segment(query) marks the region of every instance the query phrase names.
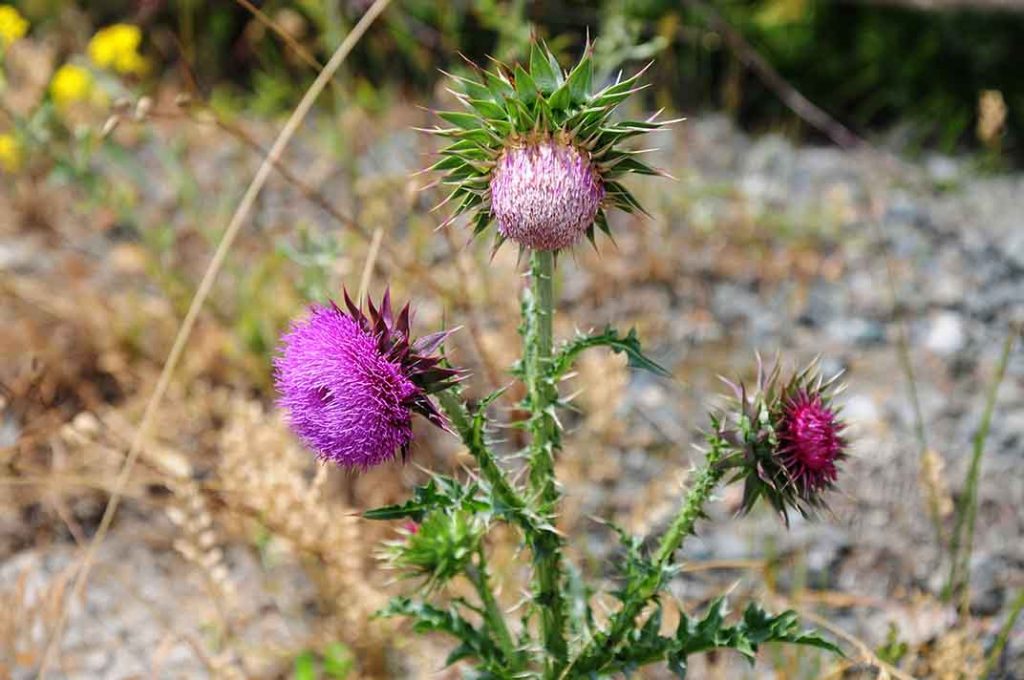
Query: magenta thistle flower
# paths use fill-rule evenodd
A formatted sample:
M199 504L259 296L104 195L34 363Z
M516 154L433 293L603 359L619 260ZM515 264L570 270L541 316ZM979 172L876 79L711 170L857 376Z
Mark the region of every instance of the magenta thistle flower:
M600 173L591 163L590 154L570 144L545 139L540 142L509 148L501 156L490 180L491 206L501 236L536 250L559 250L573 245L592 227L605 193Z
M745 480L742 511L749 511L759 497L765 497L787 522L787 509L795 509L806 517L813 509L825 507L823 494L834 487L838 477L838 463L847 456L847 443L843 435L845 425L831 400L842 388L837 384L838 376L824 382L814 363L782 384L779 362L766 373L759 359L757 387L751 394L743 385L732 385L736 397L733 409L715 419L714 436L736 451L724 459L723 466L737 469L736 477Z
M817 394L811 394L800 390L786 400L777 428L779 444L778 454L794 483L801 487L804 495L816 494L836 483L838 473L836 464L845 454L846 443L842 433L846 426L839 421L837 412Z
M459 371L441 366L442 357L434 354L451 331L440 332L412 341L409 334L410 312L408 304L394 317L389 292L385 292L378 310L370 300L366 314L344 293L346 312L335 304L311 306L308 318L295 322L282 337L275 363L275 383L280 396L278 403L288 414L289 423L298 436L323 459L348 468L365 469L392 460L399 451L405 461L413 438L411 414L418 413L437 426L447 429L447 422L428 395L452 386L458 379Z

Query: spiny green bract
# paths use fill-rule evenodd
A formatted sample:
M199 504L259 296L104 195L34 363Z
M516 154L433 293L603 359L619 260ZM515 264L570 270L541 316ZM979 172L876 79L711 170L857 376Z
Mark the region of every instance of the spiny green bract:
M477 79L450 75L456 85L454 93L467 110L437 113L450 127L427 130L451 140L430 170L444 173L441 182L453 188L442 204L451 202L456 206L447 224L460 214L472 213L473 234L480 234L497 218L492 201L492 185L504 155L519 151L533 153L559 149L585 157L598 181L599 207L591 214L578 214L569 203L573 196L543 196L555 201L564 200L565 223L574 225L594 243L595 227L610 235L605 209L613 207L632 213L646 213L620 179L627 174L663 175L637 157L645 151L627 150L622 143L626 140L677 122L655 120L611 122L612 111L632 94L646 87L637 84L644 71L592 93L593 69L592 48L589 41L581 60L568 72L564 72L553 55L542 43L533 43L527 68L517 64L513 69L495 60L495 69L487 71L477 68ZM516 238L524 247L555 250L564 247L565 237L531 240ZM495 242L495 250L510 235L499 230ZM525 219L537 216L512 216Z
M486 528L483 518L461 509L439 510L429 513L419 525L412 524L400 530L401 539L385 543L383 556L391 565L409 577L422 577L426 590L433 590L465 571L479 545Z
M833 404L833 398L845 388L839 383L840 373L825 381L816 360L784 381L778 357L771 368L766 369L758 355L757 383L751 392L742 384L728 382L734 393L731 408L713 417L712 438L717 438L734 450L721 463L725 467L737 470L730 481L744 480L743 512L749 512L759 497L764 497L788 525L788 511L793 508L806 518L816 510L828 508L823 493L833 488L837 475L837 464L847 457L846 442L842 435L845 425L840 417L841 410Z

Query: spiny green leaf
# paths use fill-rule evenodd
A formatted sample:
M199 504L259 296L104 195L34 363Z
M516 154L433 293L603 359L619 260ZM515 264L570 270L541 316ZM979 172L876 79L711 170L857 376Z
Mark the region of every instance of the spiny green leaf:
M581 335L564 345L553 359L552 374L556 378L564 374L570 369L575 358L585 350L593 347L604 346L611 348L615 353L626 353L629 367L646 370L662 376L671 376L670 372L646 356L643 352L635 329L631 329L625 336L621 336L618 330L608 325L603 332L586 335Z
M459 648L448 657L450 661L454 655L454 661L473 657L483 660L500 659L500 651L489 638L476 628L459 613L454 604L450 605L446 610L405 597L394 597L377 615L383 617L393 617L404 616L412 619L414 632L421 633L442 632L453 636L462 643Z
M561 114L565 112L572 102L568 84L562 84L550 97L547 101L548 105L553 113Z
M375 520L388 520L408 518L421 522L426 514L434 510L458 507L465 504L476 495L479 488L474 482L468 484L444 475L434 475L426 484L416 487L411 499L402 504L391 505L369 510L363 512L363 518Z
M471 98L466 101L472 108L491 122L496 119L500 120L507 117L507 112L504 106L489 100Z

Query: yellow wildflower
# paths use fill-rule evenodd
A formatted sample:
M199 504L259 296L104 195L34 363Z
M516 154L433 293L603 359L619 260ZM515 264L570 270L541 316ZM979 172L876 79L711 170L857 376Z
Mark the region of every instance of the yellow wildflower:
M5 4L0 6L0 48L5 48L25 35L29 27L29 22L13 7Z
M64 64L57 70L52 79L50 85L51 96L58 106L62 106L87 99L91 94L93 86L92 74L85 68L72 64Z
M10 173L15 173L21 167L22 155L21 148L16 138L10 134L0 134L0 169Z
M114 24L98 31L89 42L87 50L90 58L99 68L111 69L122 74L142 75L148 67L146 60L138 53L142 38L140 27L128 24Z

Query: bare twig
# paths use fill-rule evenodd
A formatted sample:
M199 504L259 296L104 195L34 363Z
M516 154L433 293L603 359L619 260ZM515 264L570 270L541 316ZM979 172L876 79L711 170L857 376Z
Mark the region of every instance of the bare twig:
M743 64L750 68L775 95L800 118L842 148L851 149L867 146L865 141L807 98L789 83L747 40L712 7L702 0L683 0L685 5L704 14L708 19L709 26L720 34L729 48Z
M70 597L64 606L43 658L38 678L45 678L49 668L55 662L70 610L70 603L81 598L98 549L109 529L121 498L121 492L126 485L169 385L172 376L200 312L233 243L274 167L274 162L279 158L328 82L369 27L387 6L391 0L376 0L335 51L330 60L307 91L279 134L267 157L261 165L233 215L209 264L176 336L153 393L148 402L139 426L136 431L95 535L87 548Z
M385 231L379 226L375 231L372 238L363 271L361 276L356 299L357 303L361 306L367 295L372 276L373 269L376 263L379 254L381 242Z
M483 336L479 311L472 299L469 286L470 282L470 274L462 257L462 252L453 238L450 227L446 226L441 230L448 245L454 264L459 288L464 292L466 300L467 328L474 344L490 388L495 389L501 384L500 377L501 372L494 357L488 348Z
M254 15L258 21L273 32L284 41L289 48L304 62L319 72L323 68L322 64L288 33L249 0L235 0L235 2Z

